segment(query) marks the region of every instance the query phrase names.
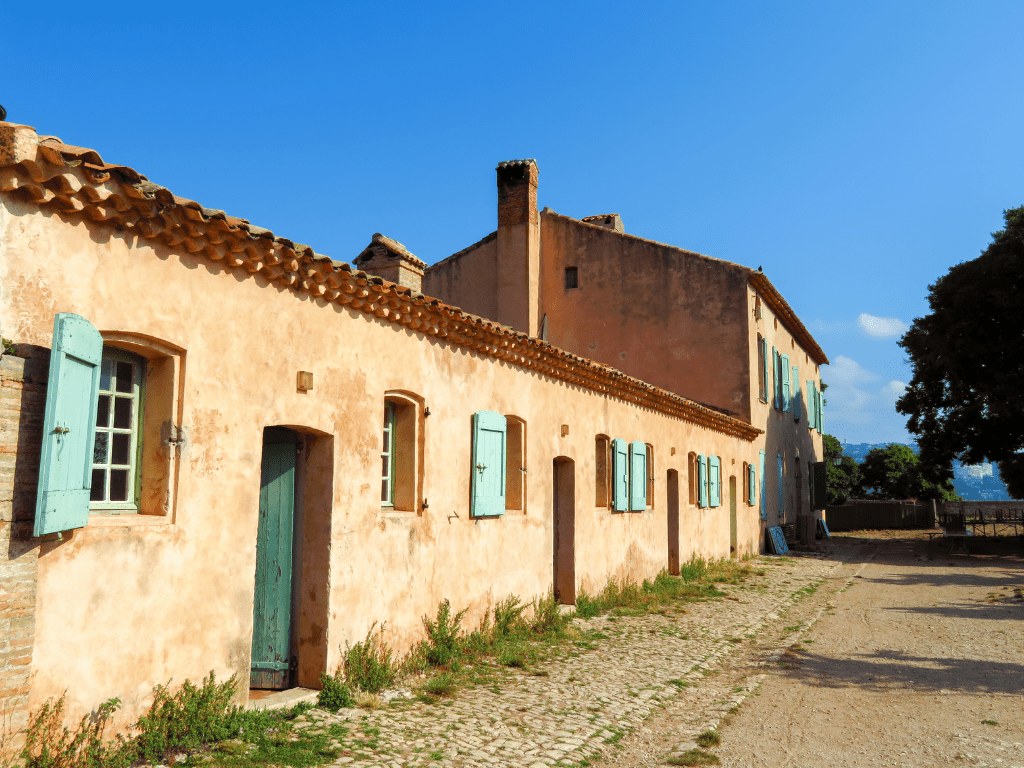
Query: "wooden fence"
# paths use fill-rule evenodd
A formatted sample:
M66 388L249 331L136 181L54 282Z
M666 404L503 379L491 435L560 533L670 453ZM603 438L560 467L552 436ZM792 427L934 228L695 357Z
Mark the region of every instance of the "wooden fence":
M841 506L827 506L826 511L826 523L832 532L871 529L902 529L933 528L935 524L935 504L930 501L917 502L895 501L850 501Z

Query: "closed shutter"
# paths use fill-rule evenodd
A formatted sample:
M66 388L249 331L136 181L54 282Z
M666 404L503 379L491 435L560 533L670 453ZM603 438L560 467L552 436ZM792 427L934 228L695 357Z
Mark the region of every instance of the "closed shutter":
M782 410L787 412L791 410L791 392L790 369L790 362L788 354L782 354L780 361L780 365L782 376Z
M708 456L709 496L709 506L713 507L717 507L721 505L721 477L720 458L717 456Z
M698 506L704 508L708 506L707 462L706 457L699 453L697 457L698 467Z
M627 511L629 507L629 448L627 442L619 438L615 438L612 442L613 486L613 511Z
M773 391L773 406L778 409L781 407L780 396L780 390L781 386L779 366L779 354L777 348L773 346L772 351L773 383L772 391Z
M813 380L806 380L807 404L807 425L810 430L816 428L816 413L817 409L816 398L816 387Z
M801 390L799 384L799 370L797 366L792 366L792 373L793 399L793 415L795 421L799 421L801 417L802 413Z
M85 526L88 520L92 472L92 466L103 341L98 331L85 318L69 313L59 313L55 317L44 418L34 534L38 536Z
M506 440L507 426L505 417L497 413L486 411L474 413L473 421L472 484L472 499L471 514L475 517L493 516L505 514L506 461Z
M647 503L647 488L646 449L645 442L635 441L630 444L630 478L629 482L630 492L630 511L642 511L646 509Z
M767 513L765 493L766 487L765 475L766 457L766 452L763 450L759 450L759 464L758 469L760 481L760 515L761 519L767 519Z
M751 463L748 467L748 495L747 502L749 506L753 506L755 504L756 494L756 470L754 465Z
M784 517L784 494L783 483L784 469L783 458L781 454L777 454L777 470L777 487L778 501L777 510L780 518Z
M814 462L810 464L811 494L811 510L825 509L827 505L827 469L826 462Z

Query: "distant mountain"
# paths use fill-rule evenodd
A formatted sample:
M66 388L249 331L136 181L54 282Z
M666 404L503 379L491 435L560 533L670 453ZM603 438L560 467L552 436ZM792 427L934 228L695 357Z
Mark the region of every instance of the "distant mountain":
M955 461L953 465L954 478L953 483L956 493L966 500L977 501L985 500L1000 501L1011 500L1004 483L1000 480L997 463L987 463L975 465L965 465ZM853 457L859 464L873 448L883 448L893 443L880 443L876 444L860 443L856 444L843 442L843 454ZM918 450L915 442L899 444L909 446L914 452Z

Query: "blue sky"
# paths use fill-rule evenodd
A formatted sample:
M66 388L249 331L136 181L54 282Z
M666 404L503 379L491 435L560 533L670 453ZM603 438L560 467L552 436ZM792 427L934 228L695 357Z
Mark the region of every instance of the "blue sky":
M4 8L6 70L0 94L10 120L99 151L107 162L128 164L178 194L243 217L340 260L352 260L378 231L399 240L430 264L475 241L496 226L494 167L501 160L534 156L540 167L539 203L573 217L618 211L628 232L765 270L829 355L827 431L851 442L906 441L905 421L891 406L910 373L896 341L913 318L927 312L926 289L952 265L977 256L1002 222L1001 210L1024 204L1024 162L1018 148L1024 116L1019 77L1024 68L1024 3L579 3L550 7L550 3L339 4L283 3L62 3Z

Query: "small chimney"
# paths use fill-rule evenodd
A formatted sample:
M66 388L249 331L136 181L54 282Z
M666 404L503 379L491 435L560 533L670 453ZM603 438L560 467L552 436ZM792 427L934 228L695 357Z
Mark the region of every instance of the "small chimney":
M370 244L354 259L355 266L364 271L410 289L415 293L421 293L422 278L426 264L411 253L400 243L379 233L374 233Z
M624 233L624 229L621 217L618 213L609 214L585 217L581 221L594 225L609 229L619 233Z

